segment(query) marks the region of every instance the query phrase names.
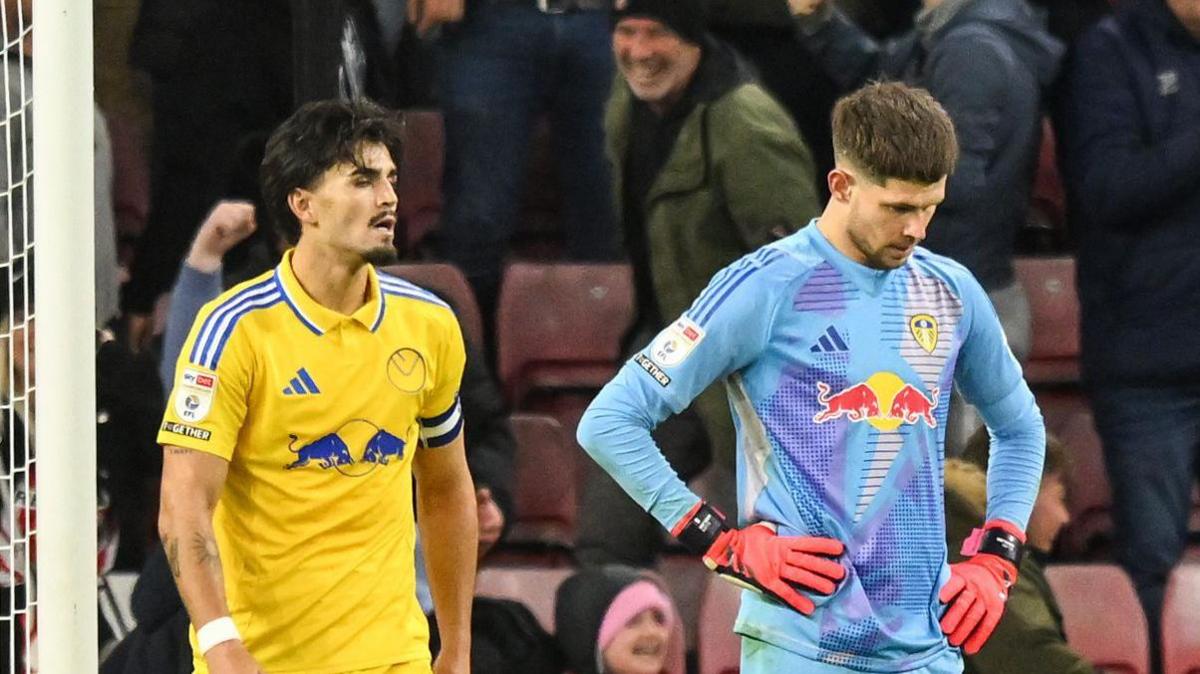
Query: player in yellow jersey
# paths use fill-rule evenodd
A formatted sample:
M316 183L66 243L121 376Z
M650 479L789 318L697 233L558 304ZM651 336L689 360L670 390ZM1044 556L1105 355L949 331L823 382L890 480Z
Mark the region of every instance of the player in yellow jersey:
M158 440L165 448L159 530L191 621L195 672L217 674L301 673L306 674L466 674L469 670L469 631L477 536L475 493L465 460L458 392L465 359L461 332L450 308L427 291L374 269L394 259L395 182L399 142L397 126L387 112L371 103L317 102L302 107L271 135L262 168L263 197L270 217L294 246L274 270L226 291L200 311L181 353ZM414 476L416 509L443 648L431 666L427 624L414 595Z

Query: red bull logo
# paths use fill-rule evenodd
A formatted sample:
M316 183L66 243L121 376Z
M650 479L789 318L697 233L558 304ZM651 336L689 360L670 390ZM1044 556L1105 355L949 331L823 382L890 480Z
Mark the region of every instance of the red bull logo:
M834 393L829 385L823 382L817 382L819 410L813 417L814 423L823 423L844 417L853 422L865 422L880 430L895 430L903 424L914 424L924 421L929 428L936 428L936 420L933 413L938 403L939 388L933 387L928 398L920 390L891 372L877 372L866 380Z

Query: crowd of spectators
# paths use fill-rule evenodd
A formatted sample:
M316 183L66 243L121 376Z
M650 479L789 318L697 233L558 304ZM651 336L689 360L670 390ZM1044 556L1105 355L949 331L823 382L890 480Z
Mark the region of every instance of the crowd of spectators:
M1017 356L1027 355L1037 328L1012 263L1017 254L1049 253L1075 256L1082 315L1082 379L1079 384L1093 410L1113 491L1113 557L1133 579L1157 645L1166 580L1196 534L1187 527L1200 466L1200 225L1200 3L1190 0L1085 0L407 0L96 0L97 435L108 537L99 568L143 572L134 607L139 629L119 644L105 672L170 672L186 665L186 620L154 534L159 458L152 436L178 350L199 307L226 287L275 265L283 244L260 220L257 172L267 134L300 103L318 98L367 96L395 108L436 107L445 122L443 208L439 225L406 260L451 262L465 274L484 317L485 333L470 346L463 396L468 452L479 503L481 564L498 548L515 519L514 436L492 373L493 323L506 261L527 254L555 261L625 261L633 272L633 322L620 350L633 354L681 314L717 271L751 250L806 226L818 212L832 160L827 119L835 97L871 79L899 79L929 89L955 122L962 154L924 246L962 262L985 286ZM584 469L573 559L587 569L562 585L559 645L540 640L577 673L621 670L619 646L643 640L631 659L654 653L659 672L684 672L668 651L682 614L659 579L628 567L652 568L669 546L661 529L601 471ZM1026 671L1092 671L1064 642L1060 615L1039 567L1054 561L1071 448L1050 443L1039 507L1049 531L1035 539L998 644L968 663L977 672L1011 671L995 664L1023 659ZM702 478L717 504L732 499L734 430L723 391L713 388L655 433L669 460L684 479ZM12 447L34 415L22 388L32 370L32 308L3 299L2 338L20 361L3 367L3 471L11 475L27 447ZM947 439L947 520L981 511L987 442L960 401ZM10 153L0 197L0 260L11 282L28 285L34 219L24 157ZM1054 248L1026 236L1045 222L1033 213L1035 177L1047 141L1056 140L1068 209ZM28 37L5 43L10 112L0 123L11 139L31 138L31 114L13 94L17 81L31 87ZM523 230L523 211L534 193L554 194L558 225L550 232ZM546 184L531 184L529 167L541 123L549 123L552 150ZM4 0L10 36L34 0ZM4 602L23 585L2 558ZM27 507L5 491L0 512ZM511 607L489 606L476 614L514 616Z

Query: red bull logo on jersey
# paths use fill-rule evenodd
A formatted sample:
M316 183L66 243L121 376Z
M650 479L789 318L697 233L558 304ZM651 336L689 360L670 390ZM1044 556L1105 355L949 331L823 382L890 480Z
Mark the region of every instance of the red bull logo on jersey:
M866 380L834 393L825 382L817 382L817 400L821 408L813 417L814 422L819 424L844 417L853 422L865 422L880 430L895 430L904 424L915 424L923 422L930 428L936 428L935 410L938 404L939 388L933 387L928 396L892 372L877 372Z
M295 455L295 460L283 467L288 470L304 468L311 466L325 470L332 469L341 474L350 477L361 477L371 472L378 466L386 466L393 460L397 462L403 460L406 443L403 439L364 419L354 419L344 424L336 431L299 444L300 438L294 434L289 434L288 450Z

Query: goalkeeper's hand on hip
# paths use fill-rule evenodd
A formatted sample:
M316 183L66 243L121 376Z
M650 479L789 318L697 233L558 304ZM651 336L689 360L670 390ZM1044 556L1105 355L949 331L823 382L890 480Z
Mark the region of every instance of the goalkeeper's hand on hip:
M721 512L701 501L673 527L672 532L688 549L700 555L707 566L723 578L764 595L805 615L811 615L815 604L801 591L827 595L833 593L838 582L845 578L845 567L835 559L844 552L844 545L836 539L821 537L779 536L773 523L761 522L740 529L730 528Z
M962 553L968 559L950 566L951 578L939 593L939 600L948 605L940 623L943 632L952 646L961 646L966 654L973 655L980 650L1002 617L1009 590L1016 583L1025 535L1019 528L1005 521L993 520L973 532L963 544Z

